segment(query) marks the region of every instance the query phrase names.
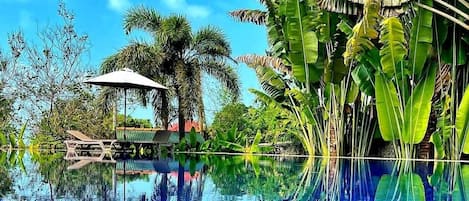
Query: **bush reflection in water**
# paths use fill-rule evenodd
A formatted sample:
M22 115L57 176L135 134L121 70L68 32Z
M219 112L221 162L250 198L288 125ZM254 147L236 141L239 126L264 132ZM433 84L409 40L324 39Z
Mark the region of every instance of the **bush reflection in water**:
M126 199L137 200L316 200L464 200L469 197L469 165L457 163L430 162L329 159L290 157L274 157L247 155L228 156L224 155L177 155L173 158L145 159L137 158L117 159L110 163L91 162L80 167L72 166L76 161L64 160L64 153L43 153L19 151L0 152L0 194L3 200L37 200L121 200Z

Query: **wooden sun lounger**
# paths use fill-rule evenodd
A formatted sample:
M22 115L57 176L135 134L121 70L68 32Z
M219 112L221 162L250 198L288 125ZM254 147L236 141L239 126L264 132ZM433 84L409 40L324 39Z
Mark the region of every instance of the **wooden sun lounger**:
M93 153L96 154L100 154L98 155L94 155L90 152L91 156L81 156L74 150L68 150L64 158L65 160L74 161L79 161L67 167L67 170L74 170L79 169L89 164L94 162L105 163L116 163L112 156L112 153L102 151ZM107 153L109 155L108 159L104 159Z
M85 145L97 145L101 148L103 152L110 151L112 147L117 140L105 140L93 139L87 136L81 132L76 130L67 130L66 132L70 135L78 139L79 140L66 140L65 143L68 151L74 151L78 146Z

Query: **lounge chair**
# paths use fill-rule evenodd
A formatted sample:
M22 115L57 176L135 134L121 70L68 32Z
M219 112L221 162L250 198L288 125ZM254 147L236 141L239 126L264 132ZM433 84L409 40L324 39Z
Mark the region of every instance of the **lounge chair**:
M71 136L79 140L66 140L65 143L68 151L73 151L73 153L78 146L87 145L98 145L104 153L105 152L110 152L112 147L117 140L107 140L93 139L87 136L81 132L76 130L67 130L66 132Z
M67 167L67 170L72 170L79 169L89 164L94 162L103 163L116 163L111 154L109 156L106 160L105 158L106 154L105 152L101 152L99 156L80 156L75 153L77 152L67 152L67 154L64 159L66 160L73 161L79 161Z

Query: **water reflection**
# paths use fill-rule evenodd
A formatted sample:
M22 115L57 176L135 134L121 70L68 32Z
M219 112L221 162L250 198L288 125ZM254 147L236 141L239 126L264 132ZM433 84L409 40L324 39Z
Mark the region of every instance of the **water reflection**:
M438 163L402 161L334 160L325 160L314 158L243 156L209 155L177 155L173 158L165 157L150 159L140 159L123 156L117 157L104 163L95 161L66 161L66 153L30 153L23 151L0 152L0 194L3 200L155 200L163 201L170 200L193 201L197 200L401 200L469 200L469 165L454 163Z

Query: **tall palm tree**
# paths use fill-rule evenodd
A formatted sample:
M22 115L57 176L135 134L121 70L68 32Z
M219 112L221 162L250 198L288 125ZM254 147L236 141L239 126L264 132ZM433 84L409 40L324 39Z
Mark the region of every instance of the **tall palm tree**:
M162 126L168 128L170 109L170 103L177 98L178 106L177 112L178 116L180 138L184 138L185 118L192 118L197 114L202 127L205 120L204 107L202 99L202 74L205 73L220 81L223 86L238 99L240 93L237 75L227 62L231 59L231 48L224 34L218 29L210 26L204 27L194 33L187 19L181 15L162 16L154 9L143 7L136 7L129 10L124 18L124 29L127 35L137 28L150 33L155 40L152 44L137 42L133 42L115 54L107 58L101 67L104 72L126 67L134 70L163 84L169 88L168 92L152 92L150 100L155 112L155 119L161 119ZM139 91L142 102L146 104L148 95L147 91Z

